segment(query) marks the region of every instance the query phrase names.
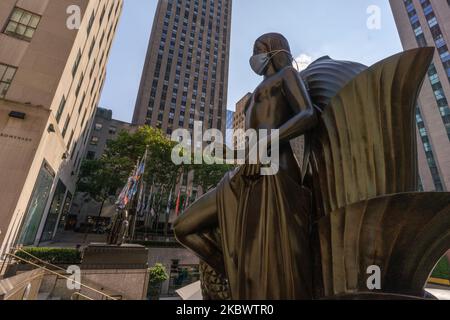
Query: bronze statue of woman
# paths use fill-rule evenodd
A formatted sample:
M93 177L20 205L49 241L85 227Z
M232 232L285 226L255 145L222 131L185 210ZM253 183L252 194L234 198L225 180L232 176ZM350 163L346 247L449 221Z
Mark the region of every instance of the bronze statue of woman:
M232 299L254 300L259 299L312 299L312 287L311 249L309 244L311 207L311 192L302 185L302 175L290 145L290 140L306 133L316 126L318 118L304 82L295 68L288 41L281 34L272 33L261 36L255 43L253 56L250 61L253 70L265 78L254 91L246 110L246 129L279 129L279 172L274 175L260 175L258 165L246 164L227 174L216 188L205 195L192 205L175 223L175 234L180 243L194 252L210 266L227 277ZM219 229L220 243L216 242L211 234L213 229Z

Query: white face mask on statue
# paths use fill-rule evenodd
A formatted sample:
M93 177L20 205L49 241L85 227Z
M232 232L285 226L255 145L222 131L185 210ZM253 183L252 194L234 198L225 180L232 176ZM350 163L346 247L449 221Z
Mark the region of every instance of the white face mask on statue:
M282 52L287 53L290 57L292 60L292 56L290 52L286 50L276 50L267 53L263 53L255 55L250 58L250 65L253 71L257 74L261 76L263 76L272 58L276 56L278 54Z

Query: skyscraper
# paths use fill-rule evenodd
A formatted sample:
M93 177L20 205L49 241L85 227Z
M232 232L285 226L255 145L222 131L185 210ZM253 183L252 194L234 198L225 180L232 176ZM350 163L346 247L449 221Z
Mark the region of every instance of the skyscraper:
M403 46L405 50L419 47L432 46L436 47L435 57L426 77L423 88L418 101L418 107L416 115L419 135L419 166L422 186L424 190L450 191L450 110L448 102L450 101L450 55L449 51L450 39L450 2L441 0L390 0L391 6Z
M149 125L160 128L169 135L177 128L194 129L194 121L203 121L204 129L215 128L225 132L228 75L232 4L231 0L159 0L152 31L133 118L133 124L140 125Z
M0 182L0 255L13 244L33 245L53 239L60 217L69 210L75 188L76 179L89 135L89 130L96 111L106 73L106 64L123 4L122 0L44 0L40 1L12 0L2 0L0 4L0 25L3 31L0 35Z

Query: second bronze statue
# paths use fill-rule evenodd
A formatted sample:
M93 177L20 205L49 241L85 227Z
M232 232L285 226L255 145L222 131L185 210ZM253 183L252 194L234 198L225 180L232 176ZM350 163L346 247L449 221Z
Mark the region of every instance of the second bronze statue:
M318 117L313 106L304 82L293 65L293 60L288 42L281 34L272 33L261 36L255 43L251 66L257 74L264 76L263 80L254 92L246 109L246 129L279 129L279 172L275 175L262 176L259 172L259 166L247 164L227 174L217 187L195 202L175 224L175 233L178 240L213 268L227 277L232 299L311 299L313 295L312 290L312 259L309 241L312 200L310 191L302 185L302 175L290 145L290 140L306 133L316 126ZM210 236L211 232L217 228L220 232L219 240Z

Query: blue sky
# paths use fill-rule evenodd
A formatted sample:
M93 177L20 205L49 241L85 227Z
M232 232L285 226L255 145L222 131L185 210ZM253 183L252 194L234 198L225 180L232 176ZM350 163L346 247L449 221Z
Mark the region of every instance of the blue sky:
M235 110L234 104L247 92L254 90L260 80L250 69L248 62L255 39L266 32L279 32L285 35L290 42L293 55L297 57L303 54L313 59L329 54L332 58L357 61L369 65L402 50L397 31L389 4L387 0L269 0L234 0L233 4L228 109ZM157 0L124 0L124 9L108 64L107 78L99 105L113 110L113 117L125 121L131 121L152 25L157 3ZM369 29L366 24L369 17L367 10L373 4L380 8L380 29Z

